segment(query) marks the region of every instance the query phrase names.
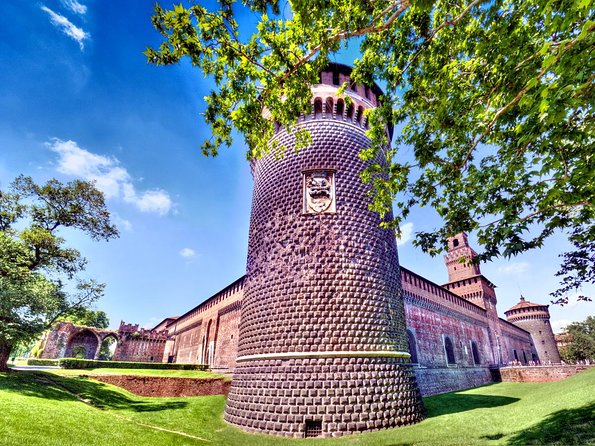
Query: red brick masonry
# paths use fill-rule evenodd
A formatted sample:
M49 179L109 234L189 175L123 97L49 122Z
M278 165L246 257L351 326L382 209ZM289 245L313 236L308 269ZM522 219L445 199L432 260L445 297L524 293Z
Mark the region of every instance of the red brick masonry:
M501 368L500 372L503 382L552 382L561 380L567 378L585 370L595 367L595 365L554 365L550 366L515 367L509 367Z
M161 377L126 375L97 375L91 377L92 379L124 388L130 392L140 396L163 397L177 397L200 396L224 394L227 395L231 382L223 379L199 379L191 378Z

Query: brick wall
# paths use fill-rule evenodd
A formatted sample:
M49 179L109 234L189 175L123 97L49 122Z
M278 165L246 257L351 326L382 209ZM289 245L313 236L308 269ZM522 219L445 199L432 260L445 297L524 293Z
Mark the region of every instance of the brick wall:
M124 388L132 393L143 396L162 397L182 397L227 394L229 390L230 382L222 379L200 379L186 378L164 377L138 376L126 375L93 375L92 379Z
M501 378L503 382L549 382L558 381L574 375L587 369L595 367L595 365L556 365L552 366L513 367L506 367L500 369Z

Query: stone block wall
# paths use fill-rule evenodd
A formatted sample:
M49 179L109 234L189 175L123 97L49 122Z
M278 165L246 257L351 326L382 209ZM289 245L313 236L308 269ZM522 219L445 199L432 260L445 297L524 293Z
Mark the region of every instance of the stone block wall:
M493 378L489 368L485 367L468 367L466 368L414 368L418 385L423 396L427 396L454 391L485 385L493 382Z
M242 306L237 363L225 413L226 420L247 430L297 437L340 435L412 423L423 417L420 397L408 359L404 307L401 295L399 266L394 234L379 227L379 216L367 210L366 187L358 177L364 166L357 153L368 144L360 112L358 123L328 114L326 119L307 119L301 124L311 132L312 144L297 155L292 151L293 137L282 129L278 135L279 144L288 148L284 158L265 157L253 163L254 189L249 241L245 293ZM310 212L306 193L308 172L318 171L334 186L327 212Z

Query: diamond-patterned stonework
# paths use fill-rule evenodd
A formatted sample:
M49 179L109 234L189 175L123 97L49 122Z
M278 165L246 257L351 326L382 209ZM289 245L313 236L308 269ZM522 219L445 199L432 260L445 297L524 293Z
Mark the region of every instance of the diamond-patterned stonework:
M238 359L225 413L226 420L249 431L296 437L314 433L327 437L410 424L423 419L423 406L407 353L408 349L398 258L394 234L380 227L378 215L368 210L367 188L359 177L364 166L357 153L369 144L364 128L343 119L307 119L300 123L311 132L311 146L295 154L291 149L293 137L281 129L277 135L280 144L289 148L283 158L267 157L253 162L254 190L250 228L246 279L240 326ZM332 172L334 212L304 212L305 175L309 172ZM316 187L323 189L328 185L318 180Z

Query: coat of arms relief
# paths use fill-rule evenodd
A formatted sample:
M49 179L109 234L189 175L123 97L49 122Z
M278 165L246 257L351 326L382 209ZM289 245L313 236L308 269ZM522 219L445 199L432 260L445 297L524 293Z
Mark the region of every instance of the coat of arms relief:
M334 170L313 170L304 172L304 212L317 214L324 213L333 213L336 211L335 196Z

